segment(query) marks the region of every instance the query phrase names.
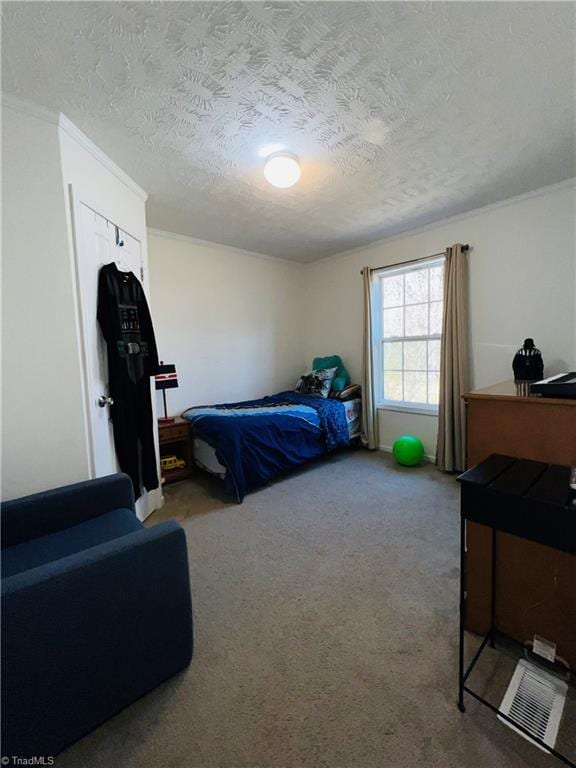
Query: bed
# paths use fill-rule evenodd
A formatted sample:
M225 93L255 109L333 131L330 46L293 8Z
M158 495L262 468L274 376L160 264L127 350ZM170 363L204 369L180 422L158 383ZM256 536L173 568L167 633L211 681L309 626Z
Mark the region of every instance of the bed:
M182 415L190 424L194 460L197 466L223 479L227 492L241 503L246 494L287 471L322 455L347 445L359 438L361 402L359 398L344 401L287 391L256 400L228 404L194 407L186 410Z

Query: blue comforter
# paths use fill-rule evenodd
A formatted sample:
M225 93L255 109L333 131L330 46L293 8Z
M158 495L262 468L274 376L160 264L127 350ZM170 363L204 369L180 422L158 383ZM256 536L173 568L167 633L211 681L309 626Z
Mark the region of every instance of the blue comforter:
M287 470L350 442L344 406L340 401L288 391L251 401L190 408L181 415L191 423L193 433L214 447L219 462L226 468L225 482L227 490L241 502L246 494Z

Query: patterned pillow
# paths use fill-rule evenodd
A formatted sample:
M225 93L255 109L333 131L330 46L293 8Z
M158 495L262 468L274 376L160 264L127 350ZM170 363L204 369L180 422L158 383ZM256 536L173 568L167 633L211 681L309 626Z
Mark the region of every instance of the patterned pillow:
M337 373L338 367L327 368L311 371L302 375L299 380L296 386L296 393L315 395L320 397L327 398L330 392L333 380Z

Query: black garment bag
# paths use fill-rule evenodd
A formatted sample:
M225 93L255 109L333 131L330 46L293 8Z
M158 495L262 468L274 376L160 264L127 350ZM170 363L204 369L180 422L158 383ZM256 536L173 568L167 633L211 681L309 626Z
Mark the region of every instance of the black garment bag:
M159 486L154 440L150 377L156 374L159 366L157 350L151 317L142 285L133 273L120 271L114 262L101 267L99 274L97 318L107 345L109 381L109 393L113 401L111 408L115 446L120 468L131 477L136 499L141 495L141 485L149 491Z

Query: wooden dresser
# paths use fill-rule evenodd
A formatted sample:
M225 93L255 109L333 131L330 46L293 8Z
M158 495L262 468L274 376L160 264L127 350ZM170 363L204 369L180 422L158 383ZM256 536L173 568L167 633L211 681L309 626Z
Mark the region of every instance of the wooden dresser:
M505 533L498 533L497 554L496 624L501 631L521 641L531 640L536 633L557 643L557 653L576 667L576 557ZM465 394L467 434L467 468L477 464L493 453L557 464L576 465L576 400L536 397L523 395L512 380L487 388ZM489 630L490 592L490 529L468 521L466 549L467 609L467 628L482 635Z

